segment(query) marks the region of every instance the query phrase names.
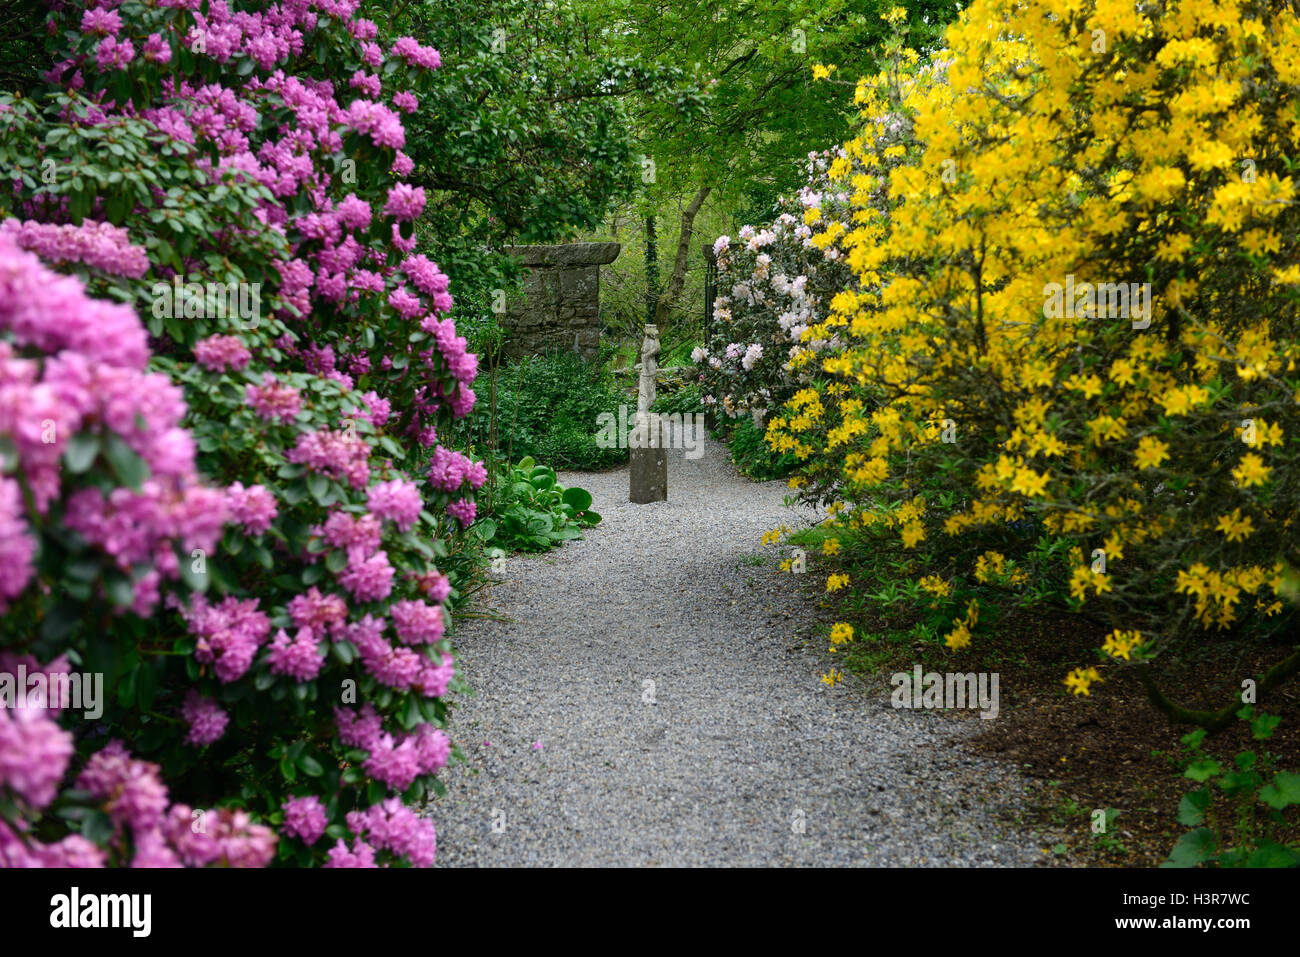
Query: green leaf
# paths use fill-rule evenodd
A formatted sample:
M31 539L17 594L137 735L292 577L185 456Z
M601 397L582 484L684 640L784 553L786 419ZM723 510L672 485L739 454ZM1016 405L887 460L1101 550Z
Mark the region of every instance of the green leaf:
M1282 771L1277 773L1272 783L1260 789L1259 798L1271 807L1277 810L1282 810L1291 805L1300 804L1300 774L1287 771Z
M140 711L146 711L152 709L158 686L158 675L154 660L143 662L137 673L137 701Z
M104 445L104 453L118 479L125 485L137 491L149 477L150 471L146 462L117 435L109 435Z
M87 471L93 463L100 450L100 441L98 436L92 433L80 432L70 438L64 453L64 461L71 473L78 474Z
M1243 865L1249 868L1291 868L1300 865L1300 851L1286 847L1271 840L1265 839L1260 844L1247 858Z
M1252 733L1255 740L1264 740L1270 738L1281 720L1280 716L1261 713L1251 721Z
M330 490L328 477L314 472L307 475L306 480L308 490L318 503L324 505L328 504L329 494Z
M310 755L304 754L297 759L297 765L304 773L310 777L319 777L324 774L324 769L320 762Z
M1180 868L1193 867L1205 862L1213 856L1216 846L1216 837L1211 829L1203 827L1184 834L1175 845L1171 852L1168 860L1164 866Z
M1180 823L1187 826L1193 826L1200 825L1204 819L1204 815L1210 804L1211 795L1208 789L1202 789L1184 794L1179 806L1177 818Z
M111 602L118 607L123 608L128 607L134 602L134 590L129 579L119 573L114 572L105 576L105 590Z
M577 487L570 487L565 490L562 496L562 501L566 504L571 506L577 511L585 511L591 507L593 499L590 493L584 489Z
M137 669L132 670L117 682L117 696L119 705L125 708L133 708L136 698L136 691Z
M107 813L99 810L94 810L86 814L82 821L81 833L84 838L98 845L106 845L114 833L114 826Z
M1222 768L1218 761L1211 758L1205 758L1191 763L1183 774L1186 777L1199 782L1203 782L1221 773Z

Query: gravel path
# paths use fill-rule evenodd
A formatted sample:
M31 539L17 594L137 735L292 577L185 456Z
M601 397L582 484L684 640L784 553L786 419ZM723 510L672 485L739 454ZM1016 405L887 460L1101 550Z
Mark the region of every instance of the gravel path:
M627 503L628 471L562 475L561 482L587 487L605 521L595 531L542 557L512 557L487 603L515 621L464 620L457 643L462 672L477 694L458 699L450 730L470 760L443 773L449 791L429 808L439 830L438 866L814 865L933 866L1025 865L1044 858L1035 840L1009 822L1019 806L1020 787L1009 767L967 755L952 744L979 723L891 709L886 694L851 681L832 690L818 680L827 667L821 639L805 646L813 615L759 541L762 533L790 520L783 483L752 483L734 473L723 446L709 441L696 461L670 452L669 502L640 506Z

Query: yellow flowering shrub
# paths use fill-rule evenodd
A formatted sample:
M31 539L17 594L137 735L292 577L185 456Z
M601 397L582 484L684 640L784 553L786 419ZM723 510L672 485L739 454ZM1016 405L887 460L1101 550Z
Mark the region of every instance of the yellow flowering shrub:
M977 0L946 33L947 47L924 62L900 53L889 69L857 86L862 129L830 172L850 197L849 212L815 220L812 240L839 249L858 277L805 335L840 345L821 357L820 376L768 421L767 441L800 458L803 497L844 502L843 528L889 534L923 560L938 554L924 588L959 575L1012 588L1029 583L1020 560L1038 540L1061 539L1073 546L1073 566L1059 568L1059 588L1115 628L1098 658L1106 666L1149 662L1170 646L1208 640L1217 632L1264 634L1295 627L1294 612L1279 599L1289 569L1300 566L1300 476L1295 467L1300 438L1300 232L1295 165L1300 159L1300 16L1281 1L1173 0L1158 7L1089 0ZM972 643L973 612L956 621L946 643L956 650ZM1066 682L1077 694L1102 677L1096 668L1080 668ZM1300 669L1299 651L1271 673L1273 683ZM1182 718L1191 716L1147 685L1155 701Z

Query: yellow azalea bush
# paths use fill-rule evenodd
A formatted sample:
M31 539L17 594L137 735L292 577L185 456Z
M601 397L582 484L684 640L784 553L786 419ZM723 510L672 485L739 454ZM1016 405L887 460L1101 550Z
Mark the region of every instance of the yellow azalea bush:
M1298 638L1293 610L1281 598L1290 569L1300 566L1300 478L1295 467L1300 429L1300 222L1294 166L1300 159L1300 17L1280 1L1175 0L1159 6L1099 0L977 0L947 32L945 49L924 59L901 49L888 70L858 84L861 129L828 173L851 196L847 214L817 218L812 242L840 249L857 276L805 336L842 344L820 358L820 375L768 420L767 442L801 460L801 496L845 504L829 521L845 554L886 534L917 554L926 592L957 577L1016 590L1034 584L1024 565L1045 540L1069 547L1034 573L1058 575L1061 592L1114 630L1098 657L1101 668L1135 664L1154 701L1177 719L1225 725L1231 712L1189 712L1162 696L1152 670L1159 652L1231 634ZM949 647L979 642L972 612L955 620ZM1264 678L1270 687L1300 669L1295 650ZM1089 666L1069 675L1069 688L1083 694L1102 672Z

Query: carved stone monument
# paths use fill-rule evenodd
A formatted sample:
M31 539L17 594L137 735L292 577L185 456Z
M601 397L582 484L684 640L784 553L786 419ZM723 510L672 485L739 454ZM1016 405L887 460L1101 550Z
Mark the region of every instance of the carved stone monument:
M659 415L649 411L655 399L656 386L657 358L660 352L657 326L647 323L642 348L642 360L639 366L639 382L637 412L634 428L629 436L630 480L630 503L643 504L667 500L667 445Z

